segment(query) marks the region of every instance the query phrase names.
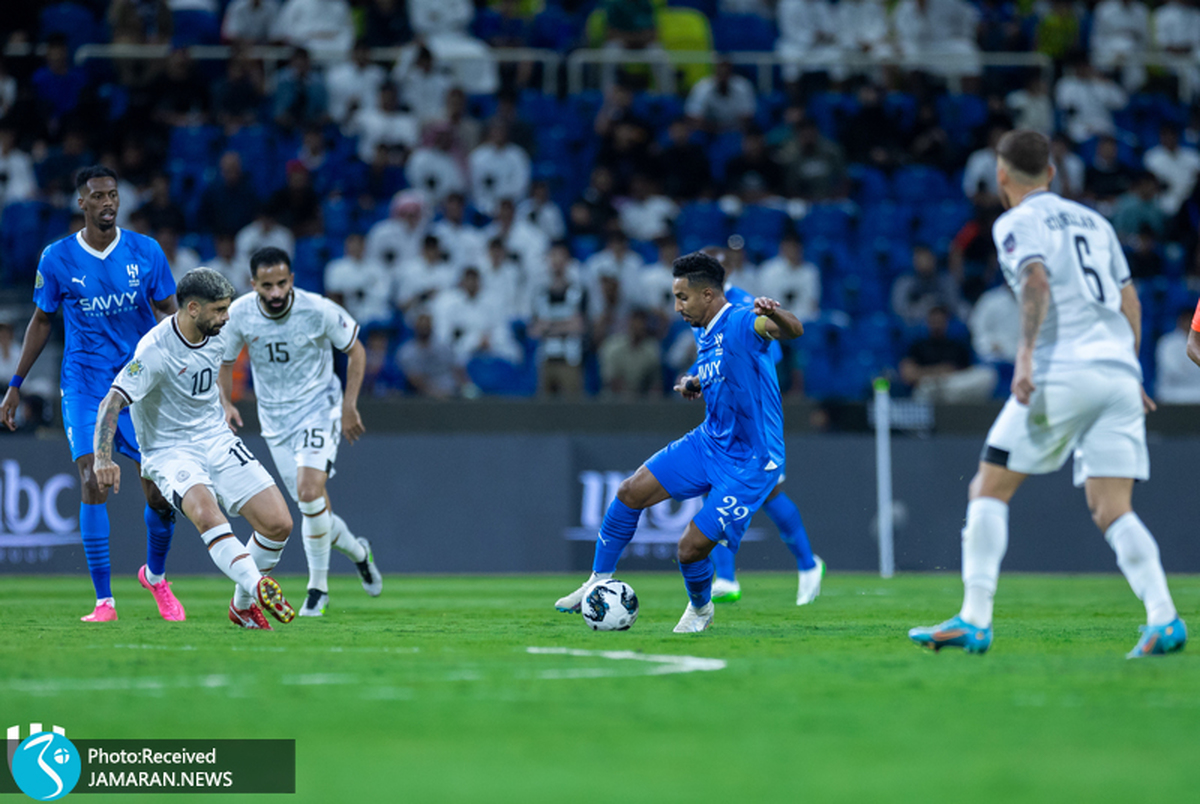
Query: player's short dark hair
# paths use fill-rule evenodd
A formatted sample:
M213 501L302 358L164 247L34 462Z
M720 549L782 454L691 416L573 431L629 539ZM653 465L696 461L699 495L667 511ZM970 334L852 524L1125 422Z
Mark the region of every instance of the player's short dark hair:
M291 259L285 250L268 246L259 249L252 254L250 260L250 270L252 277L256 277L259 267L282 264L286 266L289 272L291 271Z
M200 267L188 271L180 280L177 286L176 295L178 306L183 307L190 301L194 299L204 303L210 303L227 299L232 299L236 294L234 287L223 275L212 269L204 267Z
M1028 129L1017 129L1004 134L997 146L997 154L1011 167L1024 176L1031 178L1041 176L1047 169L1049 164L1050 146L1048 138L1042 133Z
M111 178L115 181L118 179L117 174L111 169L102 165L95 165L82 168L75 174L75 184L77 191L82 192L90 180L98 178Z
M676 278L685 277L690 285L706 286L720 289L724 286L725 271L722 265L715 257L699 252L693 252L676 258L673 262L673 276Z

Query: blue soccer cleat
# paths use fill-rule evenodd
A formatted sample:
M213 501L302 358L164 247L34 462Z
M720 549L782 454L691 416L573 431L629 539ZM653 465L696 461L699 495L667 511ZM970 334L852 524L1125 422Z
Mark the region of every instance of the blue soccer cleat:
M1134 648L1126 655L1126 659L1132 659L1155 655L1163 655L1181 650L1187 642L1187 630L1184 621L1177 616L1172 622L1163 625L1153 626L1146 625L1138 627L1142 635Z
M967 622L958 615L936 626L911 628L908 633L909 638L918 645L937 651L945 647L960 647L969 653L984 654L990 647L992 640L992 627L981 628Z

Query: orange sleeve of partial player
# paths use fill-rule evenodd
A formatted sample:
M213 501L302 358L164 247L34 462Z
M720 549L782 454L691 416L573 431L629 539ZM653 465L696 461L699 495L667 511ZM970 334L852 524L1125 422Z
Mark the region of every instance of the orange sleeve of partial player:
M1197 308L1193 316L1191 327L1193 331L1200 332L1200 303L1198 303Z

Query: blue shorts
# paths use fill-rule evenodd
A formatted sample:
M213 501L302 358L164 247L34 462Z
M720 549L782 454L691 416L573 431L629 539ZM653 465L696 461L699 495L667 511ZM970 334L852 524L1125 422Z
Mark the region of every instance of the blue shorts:
M103 398L74 391L64 391L62 397L62 416L71 451L73 461L94 452L94 432L98 408ZM140 464L141 458L138 444L129 408L125 407L119 414L117 431L114 435L114 449Z
M724 544L735 553L750 520L779 482L784 472L783 466L770 470L730 463L728 459L711 449L699 431L694 430L654 454L645 465L672 498L680 500L708 495L704 505L692 521L701 532L712 541Z

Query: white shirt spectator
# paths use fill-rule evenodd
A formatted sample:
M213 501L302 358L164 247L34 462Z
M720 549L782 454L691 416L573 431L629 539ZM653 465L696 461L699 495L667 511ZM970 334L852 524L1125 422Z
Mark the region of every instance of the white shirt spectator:
M763 263L759 269L758 290L761 294L776 299L787 309L791 311L802 321L812 320L818 316L820 311L821 281L819 269L810 262L794 263L781 253Z
M378 261L367 258L357 259L347 256L332 261L325 267L324 282L326 292L330 294L340 294L344 300L343 305L353 318L363 326L390 323L394 314L391 302L393 290L393 275Z
M387 268L392 269L404 262L419 255L427 227L423 222L411 227L408 222L394 218L388 218L373 225L367 233L365 248L366 259L378 261Z
M1007 284L1002 284L985 292L979 297L968 318L968 326L971 334L973 350L981 361L1015 363L1020 334L1020 308L1013 293Z
M426 37L437 34L452 33L465 33L474 16L474 8L470 0L408 0L407 6L411 28L417 36Z
M414 60L416 48L408 48L397 62L392 72L392 80L398 88L401 101L423 124L445 117L445 96L454 85L453 75L436 64L429 70L422 69Z
M1145 168L1156 176L1164 187L1158 198L1159 206L1167 216L1175 215L1182 205L1190 196L1196 184L1197 176L1200 172L1200 152L1190 147L1178 145L1171 149L1160 143L1146 152L1143 159Z
M326 87L328 98L328 107L331 118L337 123L342 124L347 122L353 110L376 108L379 89L387 79L386 72L382 66L375 64L360 65L353 60L343 60L331 66L326 73Z
M205 267L218 271L233 285L238 296L252 290L251 278L247 264L236 263L235 261L217 256L204 262Z
M315 57L344 57L350 50L355 38L354 27L349 5L343 0L286 0L272 28L272 37L306 49Z
M1031 92L1027 89L1020 89L1008 94L1005 100L1006 106L1013 114L1015 128L1028 128L1050 136L1055 128L1053 104L1048 94Z
M542 231L552 241L562 239L566 234L565 221L561 210L556 203L551 200L547 200L543 202L531 197L521 201L518 205L515 216L532 224Z
M481 229L465 223L456 223L446 218L433 223L431 233L438 239L440 247L447 256L450 264L455 270L470 266L478 268L482 271L486 258L486 241Z
M962 0L927 0L923 4L916 0L903 0L893 8L891 17L896 36L897 46L902 56L919 63L934 56L928 63L931 72L946 75L978 75L981 71L975 34L979 23L979 13L975 8ZM952 64L940 59L952 56L956 58Z
M690 117L709 122L721 129L732 129L740 126L743 120L754 115L756 110L756 95L754 87L749 80L737 74L730 76L727 91L724 95L719 90L716 78L709 76L702 79L694 85L685 103L685 113Z
M295 242L294 236L288 228L272 221L270 226L264 226L264 220L260 218L253 221L238 232L235 238L236 262L248 266L251 255L259 249L269 246L279 248L284 251L290 256L294 256Z
M242 41L258 43L264 43L269 40L274 20L279 16L280 4L278 0L233 0L225 12L222 27L222 38L231 41Z
M449 192L462 193L466 191L466 179L458 162L448 153L435 147L420 147L413 152L405 166L405 174L410 186L423 192L436 203L440 203Z
M519 218L515 218L511 226L505 232L497 221L483 228L483 239L486 243L497 237L501 238L507 252L515 256L528 283L539 286L548 276L548 267L545 259L551 243L550 239L537 227Z
M531 169L529 157L523 149L511 142L498 146L490 142L485 142L472 151L469 157L469 168L472 202L477 209L487 215L494 215L497 202L504 198L514 199L514 203L526 195L529 188Z
M358 154L360 159L368 164L372 162L377 146L381 144L389 146L400 145L410 149L418 145L420 134L420 125L415 115L397 110L391 111L373 106L361 109L352 116L348 133L358 136Z
M832 7L834 33L843 51L850 53L865 53L878 56L891 55L894 50L889 41L889 27L887 13L884 3L879 0L842 0L837 5Z
M605 248L588 258L583 265L585 282L590 296L599 296L598 281L600 276L616 276L621 282L623 294L628 298L634 293L634 289L640 285L640 274L645 262L634 250L626 249L619 255L610 248Z
M651 241L669 234L671 222L679 215L679 206L667 196L653 195L641 200L630 199L620 206L619 216L622 230L631 240Z
M1059 80L1055 90L1056 105L1066 118L1066 132L1075 143L1081 143L1094 136L1115 133L1113 112L1124 107L1128 101L1126 93L1115 83L1099 75L1068 75Z
M1079 197L1083 191L1086 179L1086 166L1084 162L1078 155L1071 151L1067 151L1059 156L1052 147L1050 160L1057 171L1050 185L1051 192L1072 199Z
M419 254L400 263L396 272L396 282L394 292L394 300L398 307L406 308L413 304L428 303L453 285L458 277L457 272L445 261L431 263Z
M482 292L506 321L527 320L531 314L530 301L519 264L507 256L498 263L494 263L489 260L480 267L481 274Z
M217 0L168 0L168 6L171 11L200 11L216 15L219 11Z
M456 285L439 293L430 306L435 336L441 341L451 345L461 365L478 354L487 354L516 364L523 360L523 351L513 335L506 316L492 304L491 299L481 291L472 296Z
M173 278L178 282L185 274L201 265L201 261L198 253L189 247L183 246L177 246L173 254L166 254Z
M1172 331L1163 335L1156 345L1156 385L1154 397L1157 402L1169 404L1200 404L1200 370L1187 355L1188 333L1178 327Z
M781 58L801 60L807 58L835 58L838 54L835 44L839 33L838 11L825 0L780 0L777 9L777 23L780 34L775 48ZM784 78L788 81L795 81L804 70L794 63L785 63L783 67Z
M484 94L496 91L499 85L497 68L486 44L468 35L467 30L474 16L474 7L470 0L408 0L407 5L411 27L416 35L423 40L435 57L435 63L452 63L456 84L469 94Z
M1093 17L1090 45L1091 61L1096 68L1106 72L1120 65L1138 61L1149 45L1149 12L1146 4L1132 0L1103 0L1096 6Z
M1154 39L1160 49L1179 55L1194 55L1200 48L1200 8L1171 0L1154 11Z
M979 192L981 184L985 191L994 194L998 194L998 187L996 176L997 156L993 148L987 147L975 151L969 156L964 171L962 183L963 192L968 198L972 198Z
M26 200L33 198L38 189L31 156L13 146L6 150L0 144L0 210L8 203Z
M638 274L638 288L635 295L640 305L654 310L666 320L670 321L675 314L674 307L673 273L671 265L660 261L643 267Z

